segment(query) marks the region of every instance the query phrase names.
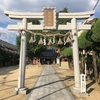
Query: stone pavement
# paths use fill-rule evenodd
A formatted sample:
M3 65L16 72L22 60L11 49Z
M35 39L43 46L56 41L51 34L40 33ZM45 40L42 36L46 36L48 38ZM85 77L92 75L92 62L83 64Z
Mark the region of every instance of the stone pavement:
M44 68L44 69L41 74L38 80L32 90L30 94L28 95L27 100L75 100L71 93L69 91L59 77L56 73L54 69L51 65L46 65Z

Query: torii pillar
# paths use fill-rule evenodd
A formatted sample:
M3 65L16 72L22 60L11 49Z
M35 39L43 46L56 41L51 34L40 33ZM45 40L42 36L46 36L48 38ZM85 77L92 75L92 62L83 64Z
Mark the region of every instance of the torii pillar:
M15 89L15 94L17 90L18 94L26 94L27 90L27 87L26 89L24 85L25 83L25 73L26 59L26 47L27 33L24 31L23 30L21 36L21 40L20 53L20 58L19 67L19 71L18 84L18 88ZM28 19L24 18L22 20L22 25L23 29L27 29L27 20Z
M19 71L18 82L18 86L19 87L15 88L14 94L26 94L27 92L27 87L26 89L24 83L25 85L25 74L26 60L26 47L27 33L24 31L22 31L21 37L21 41L20 52L20 56L19 67ZM27 29L27 20L28 19L24 18L22 20L22 27L23 29Z
M80 71L79 60L79 56L78 43L78 38L77 29L76 18L72 18L71 22L72 24L72 35L73 39L72 43L73 47L73 56L74 70L74 74L75 78L74 76L75 80L75 85L72 90L73 90L73 93L75 89L76 92L80 92L81 87L80 86L81 82L80 84Z
M84 12L70 13L59 13L58 16L59 14L58 18L63 19L61 18L65 19L69 19L70 18L71 19L71 23L67 23L68 26L69 24L69 30L73 31L72 32L72 39L73 37L72 41L73 51L73 56L74 70L74 76L75 84L72 88L72 92L75 94L76 93L80 93L81 91L81 86L80 73L79 58L78 42L78 34L77 30L87 30L91 29L91 26L90 25L86 25L82 24L81 23L77 24L77 20L81 20L90 18L90 16L94 14L95 11L90 11L92 12ZM64 29L64 26L63 27Z

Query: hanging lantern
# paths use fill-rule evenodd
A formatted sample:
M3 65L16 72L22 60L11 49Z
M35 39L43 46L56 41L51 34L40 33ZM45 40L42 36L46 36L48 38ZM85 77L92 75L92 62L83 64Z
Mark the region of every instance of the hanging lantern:
M56 51L57 53L61 53L61 51L59 47Z
M43 42L42 37L41 37L38 43L39 44L43 44Z
M51 45L52 44L52 40L50 38L49 41L47 45Z
M71 38L70 40L69 35L67 39L66 38L66 43L71 43Z
M58 41L59 46L60 45L63 44L62 39L61 41L61 36Z
M31 35L31 39L30 37L29 43L34 43L33 37Z

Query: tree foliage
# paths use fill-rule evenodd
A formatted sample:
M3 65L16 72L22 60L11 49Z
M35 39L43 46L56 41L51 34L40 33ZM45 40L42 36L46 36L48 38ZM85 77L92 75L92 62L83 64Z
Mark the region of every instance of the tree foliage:
M88 49L92 50L93 65L94 72L95 76L94 74L95 78L95 81L97 84L98 80L98 74L97 67L97 63L96 59L97 61L96 57L97 59L96 54L99 50L100 53L100 44L99 46L100 42L100 27L99 29L100 25L100 17L93 25L91 29L92 30L87 31L83 31L83 32L78 39L79 41L78 40L79 44L79 48L87 50L85 49L90 48ZM92 62L91 63L92 65Z
M65 56L72 56L72 48L68 47L69 48L65 48L62 52L62 55Z
M60 25L61 24L62 25L66 25L68 23L66 22L71 22L71 20L69 19L59 19L58 21L57 19L57 24ZM61 11L58 12L60 13L68 13L68 9L66 7ZM68 32L68 30L60 30L59 32L62 34L64 34Z
M86 29L85 32L84 30L80 36L79 36L78 40L78 44L80 49L86 49L92 46L92 41L90 41L87 39L87 35L88 31Z
M72 21L69 19L59 19L61 20L57 20L57 24L59 25L59 24L63 25L61 24L65 25L66 23ZM61 11L58 12L60 13L68 13L68 9L66 7Z
M39 37L36 37L36 42L32 43L29 43L30 37L32 35L28 34L27 41L27 56L31 59L33 59L34 56L38 56L36 57L40 56L41 52L43 52L46 48L46 46L44 45L38 45Z
M94 24L92 28L92 31L93 33L91 37L93 40L93 41L98 42L100 42L100 18L98 18L96 22Z
M2 66L6 66L18 64L19 62L19 54L12 52L8 51L10 50L5 50L1 48L0 49L0 68Z

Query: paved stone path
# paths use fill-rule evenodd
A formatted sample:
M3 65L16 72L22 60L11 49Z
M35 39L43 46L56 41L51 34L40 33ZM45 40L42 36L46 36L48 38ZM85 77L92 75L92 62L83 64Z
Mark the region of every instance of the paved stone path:
M66 87L63 83L59 77L56 73L54 69L51 65L46 65L39 78L36 84L35 85L35 86L29 95L28 94L27 100L75 100L74 98Z

